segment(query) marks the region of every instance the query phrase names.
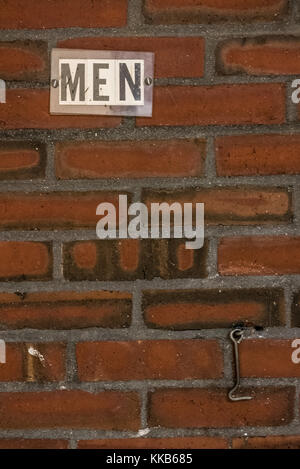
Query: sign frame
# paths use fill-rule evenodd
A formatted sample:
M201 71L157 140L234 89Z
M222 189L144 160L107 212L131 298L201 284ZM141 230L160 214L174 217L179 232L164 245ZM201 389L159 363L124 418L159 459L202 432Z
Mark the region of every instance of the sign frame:
M108 51L76 49L71 49L53 48L51 54L51 72L50 95L50 114L59 115L102 115L125 116L129 116L152 117L154 76L154 53L150 52L116 51ZM109 105L69 104L64 105L59 103L60 84L59 67L59 63L60 59L77 59L82 60L95 59L134 60L144 60L144 105L133 106L113 106Z

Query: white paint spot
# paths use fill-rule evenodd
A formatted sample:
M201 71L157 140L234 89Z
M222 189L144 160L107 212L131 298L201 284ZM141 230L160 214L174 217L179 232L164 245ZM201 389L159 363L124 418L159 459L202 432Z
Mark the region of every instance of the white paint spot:
M28 353L33 356L38 358L42 364L44 367L45 365L45 359L43 355L36 349L35 349L32 347L31 347L28 349Z
M150 429L148 428L144 429L139 430L137 435L139 436L137 437L142 437L147 435L150 431Z

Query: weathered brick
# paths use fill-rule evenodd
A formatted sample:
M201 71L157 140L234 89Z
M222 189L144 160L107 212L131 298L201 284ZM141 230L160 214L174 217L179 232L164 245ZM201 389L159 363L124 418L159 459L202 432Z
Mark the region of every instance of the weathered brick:
M274 237L268 236L258 236L256 237L249 237L223 238L220 243L219 248L218 266L219 272L223 275L272 275L295 274L300 273L300 238L283 236Z
M286 190L279 189L257 188L221 188L219 189L190 189L182 191L145 190L143 194L143 201L147 204L150 209L150 203L159 203L166 202L170 204L178 202L182 204L187 203L193 203L194 208L196 203L205 203L205 224L251 224L270 223L275 221L282 222L286 222L291 220L291 203L290 196Z
M22 179L32 179L45 176L46 156L45 146L43 144L32 142L16 142L0 141L0 180L9 180L13 179L17 180Z
M0 42L0 77L5 80L20 80L37 81L41 82L46 81L49 77L47 43L40 41L15 41L13 42Z
M205 261L207 253L207 242L201 250L185 250L185 240L175 239L144 240L126 239L122 240L80 241L65 243L64 248L64 273L66 278L70 280L128 280L145 279L150 280L156 277L160 277L165 279L202 277L206 275ZM89 265L84 264L86 249L91 250L91 243L95 245L94 258L89 258ZM189 263L185 261L188 255Z
M232 444L232 449L300 449L300 436L287 435L289 436L274 436L256 437L238 438L234 438Z
M125 381L129 380L164 379L178 380L183 379L213 379L222 377L223 361L221 349L217 341L211 340L170 340L142 341L120 342L86 342L77 344L76 350L79 379L83 381L110 381L118 380Z
M65 391L0 393L0 428L7 429L48 429L52 428L81 429L126 430L138 430L140 424L139 419L140 408L138 395L133 392L103 391L96 394L92 392L76 391Z
M293 415L293 401L295 393L293 388L269 388L246 390L254 396L253 400L234 402L229 402L227 392L220 389L162 389L154 391L150 395L149 419L150 426L159 426L173 428L195 428L199 427L220 428L255 426L277 426L286 425L292 421Z
M152 328L182 330L214 328L229 328L237 324L253 325L262 327L277 326L284 323L284 298L283 291L277 290L249 290L191 290L143 291L142 308L146 325Z
M203 38L199 37L75 37L75 38L64 40L58 43L58 47L95 50L117 50L155 52L155 78L176 77L202 77L204 73L204 57L205 51Z
M145 6L144 11L146 18L149 22L158 24L195 23L217 21L247 21L256 20L273 21L279 19L286 13L288 6L288 0L239 0L239 2L232 0L204 0L200 2L197 0L145 0Z
M55 28L78 27L87 28L116 27L125 25L127 17L127 0L85 0L84 9L81 0L52 0L45 3L38 0L26 0L26 8L22 0L0 0L0 9L1 13L0 22L0 29L40 29Z
M171 437L169 438L135 438L113 439L83 440L78 442L78 449L228 449L228 443L225 438L217 437ZM1 439L0 444L1 446Z
M218 85L212 86L175 86L155 87L154 92L154 98L155 104L152 118L137 118L137 126L168 126L219 125L266 124L281 124L285 122L285 85L277 83L259 84Z
M296 293L295 294L293 300L292 309L291 327L300 327L300 293L298 292Z
M1 260L0 267L0 276L1 280L18 280L49 279L52 271L52 256L50 253L50 245L47 243L36 242L6 241L0 241L0 256Z
M157 140L149 141L85 142L65 142L56 144L56 174L59 179L77 179L84 178L88 179L107 178L134 178L157 177L190 177L203 175L206 147L205 141L197 139L191 140L172 140L162 141Z
M299 157L300 145L300 139L299 135L246 135L242 136L238 136L218 137L215 142L216 154L217 172L218 176L236 176L261 175L298 174L300 171L300 161Z
M18 192L18 193L5 193L0 194L0 228L5 229L27 229L31 230L42 229L58 229L95 228L100 217L96 215L96 210L98 205L103 202L108 202L114 204L118 221L118 212L119 194L115 192L96 192L86 193L82 192L32 193L26 194Z
M42 382L61 381L65 379L65 368L66 348L63 343L49 343L6 343L6 363L0 365L0 381L15 381Z
M80 329L96 327L107 328L118 328L129 327L131 320L132 299L131 294L124 292L116 292L97 291L93 292L41 292L21 294L0 293L0 329L4 330L9 329L21 329L25 328L34 329Z
M38 449L36 450L45 449L52 449L57 450L68 449L69 445L68 441L64 440L48 439L0 439L0 449L15 450L13 449L24 450L29 450Z
M237 39L226 41L220 45L217 58L220 73L228 74L238 74L242 73L250 75L295 75L300 73L300 38L283 36L281 37L262 37L246 39Z
M244 377L268 377L272 378L291 377L300 377L300 366L292 362L292 354L295 349L291 347L293 340L267 339L254 339L252 340L244 340L240 346L240 353L241 375Z
M67 115L50 115L49 108L49 89L7 89L6 102L5 106L0 106L0 129L42 129L81 128L102 128L117 127L121 122L121 118L112 116L91 116L75 115L71 116Z

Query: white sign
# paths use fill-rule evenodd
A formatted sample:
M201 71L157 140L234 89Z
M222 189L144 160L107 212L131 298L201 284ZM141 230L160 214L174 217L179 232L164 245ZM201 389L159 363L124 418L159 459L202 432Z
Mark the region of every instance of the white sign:
M153 80L153 71L154 55L150 53L128 52L93 51L84 51L60 49L53 49L52 55L50 112L56 114L100 114L151 116L152 112Z
M6 103L6 85L4 80L0 79L0 103Z

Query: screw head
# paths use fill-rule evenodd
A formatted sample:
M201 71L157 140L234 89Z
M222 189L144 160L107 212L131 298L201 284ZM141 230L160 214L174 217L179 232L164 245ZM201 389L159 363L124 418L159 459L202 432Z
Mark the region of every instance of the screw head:
M59 85L59 83L57 79L53 79L51 82L51 86L54 88L57 88Z
M152 85L153 81L154 80L150 77L146 77L145 80L145 85L150 86Z

